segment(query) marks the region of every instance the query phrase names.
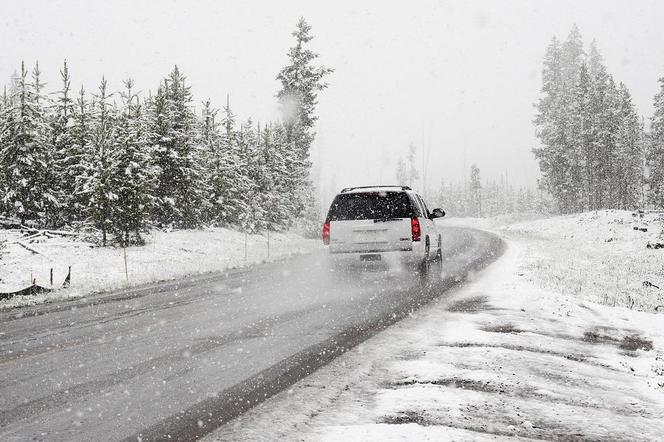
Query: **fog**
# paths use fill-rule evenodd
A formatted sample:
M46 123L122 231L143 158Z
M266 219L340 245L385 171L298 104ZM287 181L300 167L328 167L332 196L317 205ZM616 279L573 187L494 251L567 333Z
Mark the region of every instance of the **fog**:
M232 108L243 118L266 121L278 118L276 73L285 63L297 17L305 16L314 29L313 48L321 54L320 62L335 69L319 101L318 135L312 154L315 178L321 188L324 206L329 195L343 186L394 182L396 162L412 142L418 147L418 164L426 163L426 188L433 192L442 178L459 182L474 162L480 167L484 179L496 179L505 174L513 185L535 186L539 171L530 149L537 144L532 123L535 102L539 94L541 61L546 46L554 34L563 39L576 22L587 44L595 38L611 73L630 88L640 113L649 118L658 78L664 74L664 58L659 55L664 42L661 24L664 8L662 2L578 1L421 1L414 5L401 2L314 2L58 1L32 1L29 5L17 2L3 4L0 25L0 77L6 83L23 58L30 65L38 59L49 90L57 90L58 72L64 58L69 61L75 87L82 84L91 91L104 74L113 89L120 89L122 79L131 76L145 94L176 64L184 71L198 103L208 97L220 108L229 94Z

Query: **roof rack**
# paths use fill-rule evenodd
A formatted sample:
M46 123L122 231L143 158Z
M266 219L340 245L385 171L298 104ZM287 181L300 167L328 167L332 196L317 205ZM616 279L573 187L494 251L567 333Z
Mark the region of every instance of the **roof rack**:
M372 186L360 186L344 188L341 191L341 193L349 192L350 191L359 189L380 188L398 188L402 190L412 190L409 186L387 185L376 185Z

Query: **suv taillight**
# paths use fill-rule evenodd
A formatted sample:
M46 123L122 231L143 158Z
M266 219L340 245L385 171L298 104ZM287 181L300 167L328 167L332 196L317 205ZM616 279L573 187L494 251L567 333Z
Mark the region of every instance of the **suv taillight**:
M421 230L419 221L417 217L413 217L412 219L411 217L411 223L412 241L420 241L421 237Z
M322 232L322 236L324 245L329 245L330 241L330 220L326 220L323 226Z

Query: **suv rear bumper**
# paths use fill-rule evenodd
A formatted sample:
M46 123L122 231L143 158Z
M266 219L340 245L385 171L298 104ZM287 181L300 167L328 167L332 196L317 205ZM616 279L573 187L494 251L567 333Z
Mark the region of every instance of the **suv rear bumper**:
M335 266L346 267L358 267L389 268L406 265L408 266L420 264L424 257L424 245L410 250L384 251L341 252L335 252L330 249L329 258Z

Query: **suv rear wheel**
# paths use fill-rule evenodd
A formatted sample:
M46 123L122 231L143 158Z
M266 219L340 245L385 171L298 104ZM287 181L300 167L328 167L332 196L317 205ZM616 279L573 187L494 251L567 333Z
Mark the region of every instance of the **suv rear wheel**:
M419 265L418 272L422 278L426 278L429 274L431 262L429 258L430 248L429 238L427 236L425 246L425 256Z

